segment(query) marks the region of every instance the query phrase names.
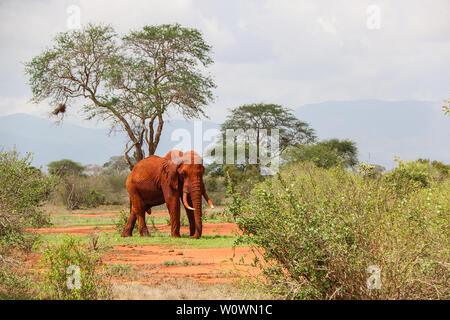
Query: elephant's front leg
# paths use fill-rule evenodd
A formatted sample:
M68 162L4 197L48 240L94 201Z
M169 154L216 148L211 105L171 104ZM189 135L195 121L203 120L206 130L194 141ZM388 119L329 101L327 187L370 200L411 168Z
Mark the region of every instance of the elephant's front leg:
M166 204L169 211L171 228L171 237L178 238L180 238L180 204L179 197L177 196L169 196L171 197L166 197Z

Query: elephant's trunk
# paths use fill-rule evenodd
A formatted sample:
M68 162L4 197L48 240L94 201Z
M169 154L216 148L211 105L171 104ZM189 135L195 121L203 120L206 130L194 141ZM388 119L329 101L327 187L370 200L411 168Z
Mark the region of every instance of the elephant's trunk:
M202 194L201 181L199 180L194 182L193 181L191 192L191 198L194 209L195 228L195 232L193 236L191 237L196 238L197 238L201 237L202 233Z

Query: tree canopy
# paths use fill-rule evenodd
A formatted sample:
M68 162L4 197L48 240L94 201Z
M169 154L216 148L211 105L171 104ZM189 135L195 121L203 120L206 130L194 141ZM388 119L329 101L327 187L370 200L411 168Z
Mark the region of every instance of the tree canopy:
M352 167L358 163L356 142L348 140L331 139L329 140L324 140L314 144L308 145L300 145L289 148L283 155L283 157L288 163L297 162L303 162L310 161L316 164L318 167L327 168L342 164L346 167Z
M235 154L238 148L244 148L247 160L249 156L248 151L250 145L256 146L256 163L258 167L261 162L261 156L264 145L267 145L267 138L271 136L271 130L278 129L279 139L278 143L279 149L275 154L271 154L271 156L277 156L288 147L293 145L313 142L315 138L314 130L310 127L308 123L301 121L294 116L291 110L280 105L274 104L255 103L255 104L242 105L236 108L232 109L230 114L221 126L221 130L223 137L219 143L225 144L223 150L226 153L226 134L229 129L246 131L243 136L236 136L236 141L238 144L233 145Z
M128 171L128 167L127 164L121 156L112 156L107 162L102 165L103 169L105 173L110 175L119 174L123 173Z
M170 25L146 26L137 31L132 31L120 38L111 26L89 24L81 30L74 30L58 34L53 41L53 45L24 65L29 78L29 82L33 95L32 101L36 103L46 100L55 108L53 114L63 116L68 107L81 100L84 104L83 111L87 119L97 119L111 122L111 130L120 129L127 133L130 142L125 146L124 157L131 169L134 164L133 159L127 155L132 149L135 161L139 161L147 155L153 155L159 143L164 123L164 117L169 109L175 109L188 119L206 115L205 108L213 99L212 90L216 84L205 70L213 61L210 56L211 47L206 43L198 30L184 27L178 24Z
M70 175L81 175L84 169L83 165L77 162L73 161L69 159L63 159L61 160L52 162L47 165L49 170L50 175L58 176L62 177Z

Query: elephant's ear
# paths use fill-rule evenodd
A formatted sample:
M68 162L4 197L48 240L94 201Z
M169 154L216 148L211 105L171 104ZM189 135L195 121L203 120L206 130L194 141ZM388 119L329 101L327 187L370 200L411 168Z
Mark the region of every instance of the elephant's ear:
M163 169L166 175L167 182L169 183L170 187L174 190L178 190L178 174L177 170L179 166L180 165L171 161L165 161L163 164Z

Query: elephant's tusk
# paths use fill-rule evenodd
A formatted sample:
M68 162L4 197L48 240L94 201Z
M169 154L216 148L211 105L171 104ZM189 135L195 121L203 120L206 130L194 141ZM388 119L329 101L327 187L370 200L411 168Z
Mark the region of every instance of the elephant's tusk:
M187 193L185 192L183 192L183 203L186 208L190 210L195 210L194 208L190 207L187 201Z
M209 198L207 194L205 189L203 189L203 192L202 192L205 199L208 203L212 210L213 208L214 210L214 206L212 202Z

